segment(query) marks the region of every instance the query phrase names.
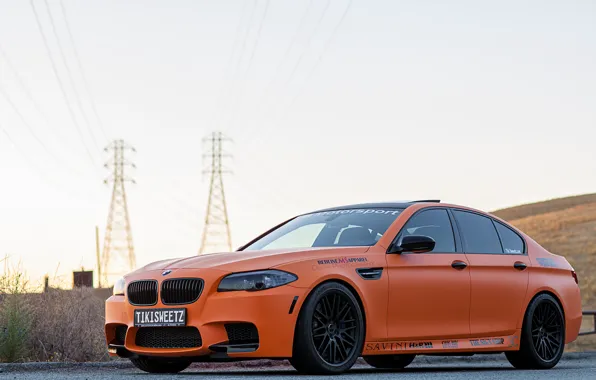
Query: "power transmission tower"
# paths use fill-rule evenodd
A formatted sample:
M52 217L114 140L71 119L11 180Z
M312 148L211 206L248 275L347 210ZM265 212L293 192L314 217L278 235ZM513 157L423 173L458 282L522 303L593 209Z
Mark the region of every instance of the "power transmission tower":
M133 243L125 189L125 182L136 182L125 174L125 168L135 168L134 164L125 159L125 152L130 151L135 152L134 148L121 140L115 140L103 150L111 153L111 157L105 165L111 171L111 175L103 182L106 184L113 183L111 203L105 233L103 250L101 262L101 271L102 285L107 286L109 276L120 275L133 270L136 266L136 262Z
M231 234L229 222L223 180L223 174L229 172L223 168L223 159L231 155L224 153L223 147L223 143L231 140L219 132L214 132L203 139L203 144L208 145L207 152L203 157L209 159L209 168L202 172L210 175L210 187L202 238L199 254L210 252L218 252L222 250L228 251L232 251L231 238Z

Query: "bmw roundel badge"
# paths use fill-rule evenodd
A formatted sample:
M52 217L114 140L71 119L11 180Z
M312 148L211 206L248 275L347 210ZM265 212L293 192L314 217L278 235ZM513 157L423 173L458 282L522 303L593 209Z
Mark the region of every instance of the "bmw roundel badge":
M164 270L166 271L162 272L162 276L165 276L171 273L173 271L169 270Z

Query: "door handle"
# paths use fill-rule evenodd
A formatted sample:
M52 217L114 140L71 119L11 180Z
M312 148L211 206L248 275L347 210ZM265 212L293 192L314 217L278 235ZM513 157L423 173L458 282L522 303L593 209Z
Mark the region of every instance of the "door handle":
M462 261L455 261L451 263L452 268L460 270L464 269L467 267L467 263L466 263Z
M521 262L515 262L513 266L516 269L520 270L524 270L528 267L527 266L525 263Z

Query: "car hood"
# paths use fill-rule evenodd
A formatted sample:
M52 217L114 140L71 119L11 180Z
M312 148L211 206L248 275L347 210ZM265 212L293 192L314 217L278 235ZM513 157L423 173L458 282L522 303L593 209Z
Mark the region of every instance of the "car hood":
M362 253L366 252L370 247L364 247L319 248L246 251L229 252L206 254L184 258L165 260L152 263L138 270L141 271L148 271L170 269L217 269L231 272L246 271L271 268L292 262L305 260L326 258L338 254L341 250L341 255L346 255Z

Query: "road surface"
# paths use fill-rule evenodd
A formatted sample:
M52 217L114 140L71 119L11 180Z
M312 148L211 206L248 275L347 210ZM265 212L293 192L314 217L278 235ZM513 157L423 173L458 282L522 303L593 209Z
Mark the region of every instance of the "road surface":
M365 365L357 365L348 373L337 378L343 380L367 380L386 379L431 380L464 379L476 380L497 379L521 379L525 380L570 379L596 379L596 353L575 355L568 355L554 369L543 371L525 371L515 370L505 361L501 359L486 359L479 357L460 359L418 358L407 369L400 371L375 370ZM146 374L131 367L125 362L115 364L82 364L71 366L56 367L50 364L12 365L0 365L0 380L7 379L31 380L35 379L54 380L133 380L146 379ZM308 380L321 378L314 376L300 376L288 366L266 368L240 367L205 369L191 368L178 375L150 375L151 380L157 380L178 378L182 379L251 380L299 380Z

